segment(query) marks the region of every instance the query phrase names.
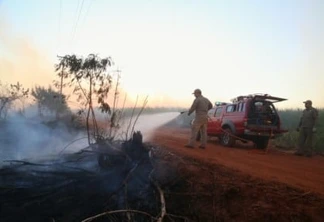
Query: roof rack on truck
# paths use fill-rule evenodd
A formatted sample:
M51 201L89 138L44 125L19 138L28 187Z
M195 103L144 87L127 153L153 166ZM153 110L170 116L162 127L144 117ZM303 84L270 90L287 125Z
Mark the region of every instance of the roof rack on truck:
M239 96L232 99L231 101L234 103L241 101L243 101L247 99L251 99L252 98L256 100L265 100L273 102L277 102L287 100L287 99L276 97L274 97L268 94L256 93L255 94L251 94L243 96Z

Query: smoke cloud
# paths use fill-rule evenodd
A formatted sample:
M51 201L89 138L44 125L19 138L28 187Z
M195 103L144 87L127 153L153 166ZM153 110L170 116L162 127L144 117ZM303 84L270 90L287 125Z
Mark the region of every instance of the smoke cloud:
M62 151L69 153L79 151L87 146L86 133L70 129L64 123L50 122L54 124L45 124L38 118L29 118L18 116L11 116L6 122L0 122L0 166L4 164L3 160L21 160L25 159L34 160L48 158L56 159ZM134 127L134 131L141 131L144 142L149 141L154 132L155 129L167 123L176 118L180 114L177 112L165 112L167 113L148 114L140 115ZM126 132L130 119L125 119L121 128L118 132ZM129 131L131 131L136 118L133 117ZM115 139L124 139L120 133L120 137Z
M4 22L4 20L0 19L0 77L2 82L7 83L15 83L18 81L23 84L24 88L30 88L34 85L36 80L38 85L46 85L50 84L54 76L54 66L48 61L44 55L40 53L34 45L28 38L24 37L17 37L10 28L7 23Z
M52 156L57 156L68 143L78 138L85 138L85 133L77 132L67 128L65 124L61 123L51 126L52 125L47 125L36 119L28 119L17 116L9 119L5 122L0 123L1 130L0 131L0 167L2 161L7 160L37 159ZM78 145L79 150L86 147L86 140L81 141L68 148L75 151Z
M176 118L179 114L179 112L165 112L167 113L147 114L139 116L138 120L135 125L134 130L135 131L140 131L143 135L143 141L145 142L150 140L155 130L165 124ZM130 119L126 119L125 122L124 126L123 124L122 131L126 131L127 127L127 123L128 124ZM134 122L134 117L132 122ZM131 126L132 127L133 123Z

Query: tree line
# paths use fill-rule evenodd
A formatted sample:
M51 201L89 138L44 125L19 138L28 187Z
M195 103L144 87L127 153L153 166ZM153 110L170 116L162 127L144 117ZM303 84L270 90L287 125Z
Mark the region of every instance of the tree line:
M73 55L58 56L58 61L55 65L55 71L57 75L57 79L53 83L54 88L50 86L49 87L37 86L30 90L24 88L19 82L14 85L7 85L0 83L0 119L6 119L8 111L16 107L13 105L19 103L22 116L25 110L23 105L30 94L32 96L37 105L39 116L43 116L49 113L55 115L57 120L67 114L71 114L71 111L66 100L70 97L62 92L65 87L72 89L72 94L76 96L76 100L80 107L75 114L82 117L85 124L88 135L88 143L102 139L102 134L96 118L96 113L94 108L98 107L100 111L108 116L109 133L104 135L112 140L114 138L119 127L118 123L124 114L126 96L121 107L117 108L119 100L119 80L120 76L119 71L111 70L114 63L111 57L106 57L102 58L95 54L90 54L86 57L79 56L72 54ZM142 113L148 101L146 97L143 103L138 106L137 101L131 112L125 112L136 120L130 122L127 128L130 132L126 131L126 138L131 135L139 115ZM112 104L108 104L108 95L113 90ZM117 81L113 86L113 79L112 74L117 71Z

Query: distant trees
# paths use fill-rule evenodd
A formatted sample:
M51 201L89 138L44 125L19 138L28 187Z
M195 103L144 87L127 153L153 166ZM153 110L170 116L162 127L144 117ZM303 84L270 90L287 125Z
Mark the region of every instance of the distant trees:
M34 98L37 104L38 108L38 112L40 116L43 116L45 112L48 112L52 114L56 114L57 117L59 113L66 113L70 112L70 110L67 104L65 95L61 94L62 93L57 92L50 87L47 88L39 86L36 86L36 87L32 89L31 94Z
M24 107L24 100L28 97L29 89L25 89L18 81L17 84L9 84L11 85L4 84L0 82L0 119L5 119L7 116L8 112L16 101L20 101L21 109L23 113Z

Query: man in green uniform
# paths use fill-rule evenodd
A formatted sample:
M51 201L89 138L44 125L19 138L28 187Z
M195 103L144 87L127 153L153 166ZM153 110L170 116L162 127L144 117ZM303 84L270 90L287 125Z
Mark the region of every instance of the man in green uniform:
M203 96L202 97L202 93L200 89L196 89L193 93L196 98L195 99L192 104L191 108L189 109L188 116L195 111L195 118L191 127L191 135L188 144L184 147L190 148L194 148L195 141L198 133L200 130L201 136L201 144L198 148L204 148L206 147L207 139L207 130L208 114L207 116L208 111L213 107L212 103L208 99Z
M313 143L313 136L316 131L316 126L318 119L318 110L312 107L312 101L310 100L306 100L308 101L304 101L305 107L302 114L297 130L299 133L298 151L294 154L299 155L305 155L309 157L313 156L312 155Z

